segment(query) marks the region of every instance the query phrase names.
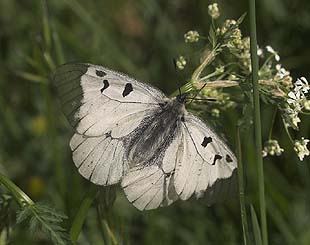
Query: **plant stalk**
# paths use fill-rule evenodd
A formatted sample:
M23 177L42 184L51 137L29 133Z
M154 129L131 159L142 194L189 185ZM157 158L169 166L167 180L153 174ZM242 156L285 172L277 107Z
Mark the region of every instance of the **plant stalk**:
M264 180L263 161L262 156L262 147L261 128L260 105L258 74L259 66L258 62L257 51L256 23L255 0L249 0L249 6L250 28L250 41L251 57L252 77L253 89L254 111L254 119L256 155L258 178L259 197L261 226L262 234L262 240L264 245L268 244L267 226L266 211L265 193Z
M98 192L98 186L91 184L88 191L86 195L82 201L77 213L75 216L71 226L70 233L70 238L73 244L76 244L77 240L82 228L82 226L87 215L89 209Z
M4 185L12 194L13 196L19 204L20 206L24 206L24 204L30 205L34 204L34 203L27 194L23 192L20 188L7 177L4 175L0 173L0 184Z
M237 127L236 138L237 153L238 165L238 179L239 191L240 207L241 219L242 223L243 235L244 245L248 245L248 237L249 231L248 226L246 209L245 200L244 178L244 174L242 156L241 144L239 127Z

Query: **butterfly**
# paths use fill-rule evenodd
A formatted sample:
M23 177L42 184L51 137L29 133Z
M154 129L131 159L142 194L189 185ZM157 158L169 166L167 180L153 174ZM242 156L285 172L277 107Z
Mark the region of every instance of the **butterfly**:
M187 94L181 94L173 98L168 98L159 90L150 85L136 80L125 75L97 65L78 63L70 63L59 66L51 76L58 95L63 112L76 132L70 140L70 145L73 160L80 174L94 184L106 186L120 183L128 200L139 210L148 210L172 204L178 199L186 200L195 195L197 198L205 197L207 203L212 204L220 194L225 195L229 193L229 181L234 174L237 167L237 161L235 155L218 135L199 118L186 110L185 105L187 101Z

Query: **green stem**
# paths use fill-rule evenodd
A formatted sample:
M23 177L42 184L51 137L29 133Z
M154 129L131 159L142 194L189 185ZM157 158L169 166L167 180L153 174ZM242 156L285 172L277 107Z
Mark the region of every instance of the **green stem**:
M42 95L44 96L45 102L45 115L47 119L47 126L48 130L47 134L49 139L48 143L52 153L53 158L50 159L50 163L53 167L54 174L56 178L56 182L58 189L61 194L62 197L66 196L65 195L66 189L66 185L64 168L61 153L60 155L59 145L57 141L57 130L55 126L56 124L54 107L51 94L50 87L43 83L41 87L42 91Z
M100 230L105 245L110 245L112 244L110 239L109 238L108 240L109 236L105 227L102 218L103 220L102 215L100 211L99 205L96 205L96 208L97 220L100 227L99 232Z
M259 87L258 78L258 73L259 67L257 53L256 23L255 0L249 0L249 6L250 28L250 36L251 44L250 42L251 54L252 78L253 88L254 110L255 134L256 156L258 176L259 197L261 225L263 245L268 245L267 221L266 216L265 188L264 184L264 180L263 161L261 152L262 152L261 126L260 109Z
M62 197L64 197L66 190L65 177L64 168L62 165L62 157L59 150L59 145L57 141L57 130L55 126L56 125L55 120L54 107L51 94L50 88L51 87L45 84L42 84L42 93L45 99L45 112L47 120L47 124L49 141L49 147L51 148L53 159L50 159L51 163L54 168L54 173L56 177L58 187ZM43 57L50 71L55 70L55 63L53 60L51 53L52 42L51 23L48 14L48 4L47 0L43 0L45 1L41 1L42 9L42 31L44 43L44 48Z
M246 209L245 200L244 181L244 174L242 158L241 142L240 137L239 127L237 127L236 140L238 164L238 175L239 193L240 205L241 213L241 217L243 233L244 245L248 245L248 237L249 231L248 226Z
M271 140L272 139L272 135L273 129L274 124L277 112L277 107L275 107L272 114L272 118L271 125L269 131L268 140Z
M118 242L115 235L111 229L109 225L108 219L107 214L108 216L108 212L106 213L102 213L102 209L99 208L99 205L97 205L97 219L98 219L104 241L104 244L109 245L117 245L118 243Z
M71 226L70 233L70 238L73 244L76 244L76 242L81 231L82 227L82 226L87 215L89 209L92 203L98 192L98 186L91 184L89 189L86 195L82 201L77 213L75 216Z
M103 224L111 240L113 245L117 245L118 243L116 238L114 234L110 228L108 224L107 220L103 220Z
M26 193L25 193L6 176L0 173L0 183L6 187L12 194L20 206L24 206L25 202L28 206L29 205L35 204L34 203Z
M203 62L196 68L192 75L191 80L193 82L194 82L199 79L200 76L205 67L209 64L210 64L211 60L212 62L216 55L216 50L214 47L214 49L210 51L208 55L204 58Z
M286 132L289 139L292 144L293 146L294 144L294 140L293 140L288 128L288 127L283 119L283 124Z
M192 82L189 82L184 85L180 88L182 94L183 93L189 92L194 89L197 90L201 89L202 87L207 88L224 88L238 86L239 84L238 82L230 80L219 80L207 82L204 82L201 80L195 82L195 84L194 86ZM175 90L170 96L171 97L173 97L179 94L179 90Z

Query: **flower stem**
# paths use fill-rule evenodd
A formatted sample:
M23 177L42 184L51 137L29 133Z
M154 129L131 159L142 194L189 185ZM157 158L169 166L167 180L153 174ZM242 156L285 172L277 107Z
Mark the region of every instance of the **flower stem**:
M283 119L283 124L285 129L285 133L286 132L289 139L292 145L294 145L294 140L293 140L288 128L288 127Z
M91 184L89 189L86 195L82 201L77 213L75 216L71 226L70 233L70 238L73 244L76 244L76 242L81 231L82 227L82 226L87 215L89 209L92 203L98 192L98 186Z
M12 182L9 178L4 175L0 173L0 184L1 184L7 188L12 194L13 196L19 204L20 206L24 206L24 204L29 205L35 204L34 203L27 194L22 191L17 185Z
M249 231L248 226L246 209L245 202L244 180L244 174L242 158L241 143L240 136L239 127L237 127L236 138L237 153L238 163L238 178L239 190L239 194L241 214L242 225L243 233L244 245L248 245L248 237Z
M250 28L250 36L251 44L250 42L251 54L252 80L253 86L254 113L255 131L256 159L257 163L258 179L259 194L260 212L261 225L262 235L262 240L264 245L268 245L267 223L266 214L265 191L264 180L263 161L261 152L262 152L261 126L260 109L259 87L258 78L258 71L259 67L257 53L256 23L255 0L249 0L249 6Z
M196 68L192 75L191 80L193 82L194 82L199 79L202 72L207 65L215 58L216 54L216 49L212 49L214 50L209 51L208 55L206 55L204 59L200 65Z
M268 138L268 140L271 140L272 138L272 134L275 121L277 112L277 107L275 107L272 113L272 120L270 126Z

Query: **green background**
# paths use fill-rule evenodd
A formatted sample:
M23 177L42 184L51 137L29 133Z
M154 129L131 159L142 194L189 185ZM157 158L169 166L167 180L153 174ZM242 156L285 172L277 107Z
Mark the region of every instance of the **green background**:
M187 1L183 0L169 1L142 0L134 1L118 0L114 1L76 0L32 1L0 0L0 171L9 177L35 201L44 200L52 204L69 216L64 226L68 228L89 185L77 172L72 162L68 144L72 131L61 112L54 93L47 82L52 67L68 61L80 61L98 64L127 73L141 81L149 81L168 94L176 90L179 82L184 83L191 73L190 69L180 73L175 71L172 60L180 54L198 56L200 50L194 50L184 42L183 33L194 28L207 37L210 23L207 8L210 1ZM238 196L224 203L209 207L196 200L178 202L170 207L146 212L138 212L127 200L117 186L117 197L112 209L108 209L107 193L101 193L106 212L101 219L106 220L120 243L129 244L242 244L242 231ZM310 190L309 157L300 163L285 133L278 114L273 135L286 150L281 157L267 158L265 162L268 228L270 244L310 244ZM280 53L282 65L290 70L294 78L304 76L310 79L310 47L310 2L306 0L257 0L258 41L261 46L271 45ZM258 212L256 173L253 144L250 133L242 136L246 182L246 197L248 212L251 202ZM101 229L94 205L90 210L79 241L83 244L103 244ZM10 244L45 244L49 242L42 233L29 234L26 222L12 228L10 236ZM221 11L220 20L236 19L247 10L247 1L218 1ZM234 149L234 127L227 118L233 118L235 113L232 109L218 121ZM262 105L263 140L267 137L271 119L270 108ZM303 117L299 132L295 132L295 138L309 138L309 118ZM244 36L249 34L247 17L241 26ZM10 221L14 224L14 205Z

